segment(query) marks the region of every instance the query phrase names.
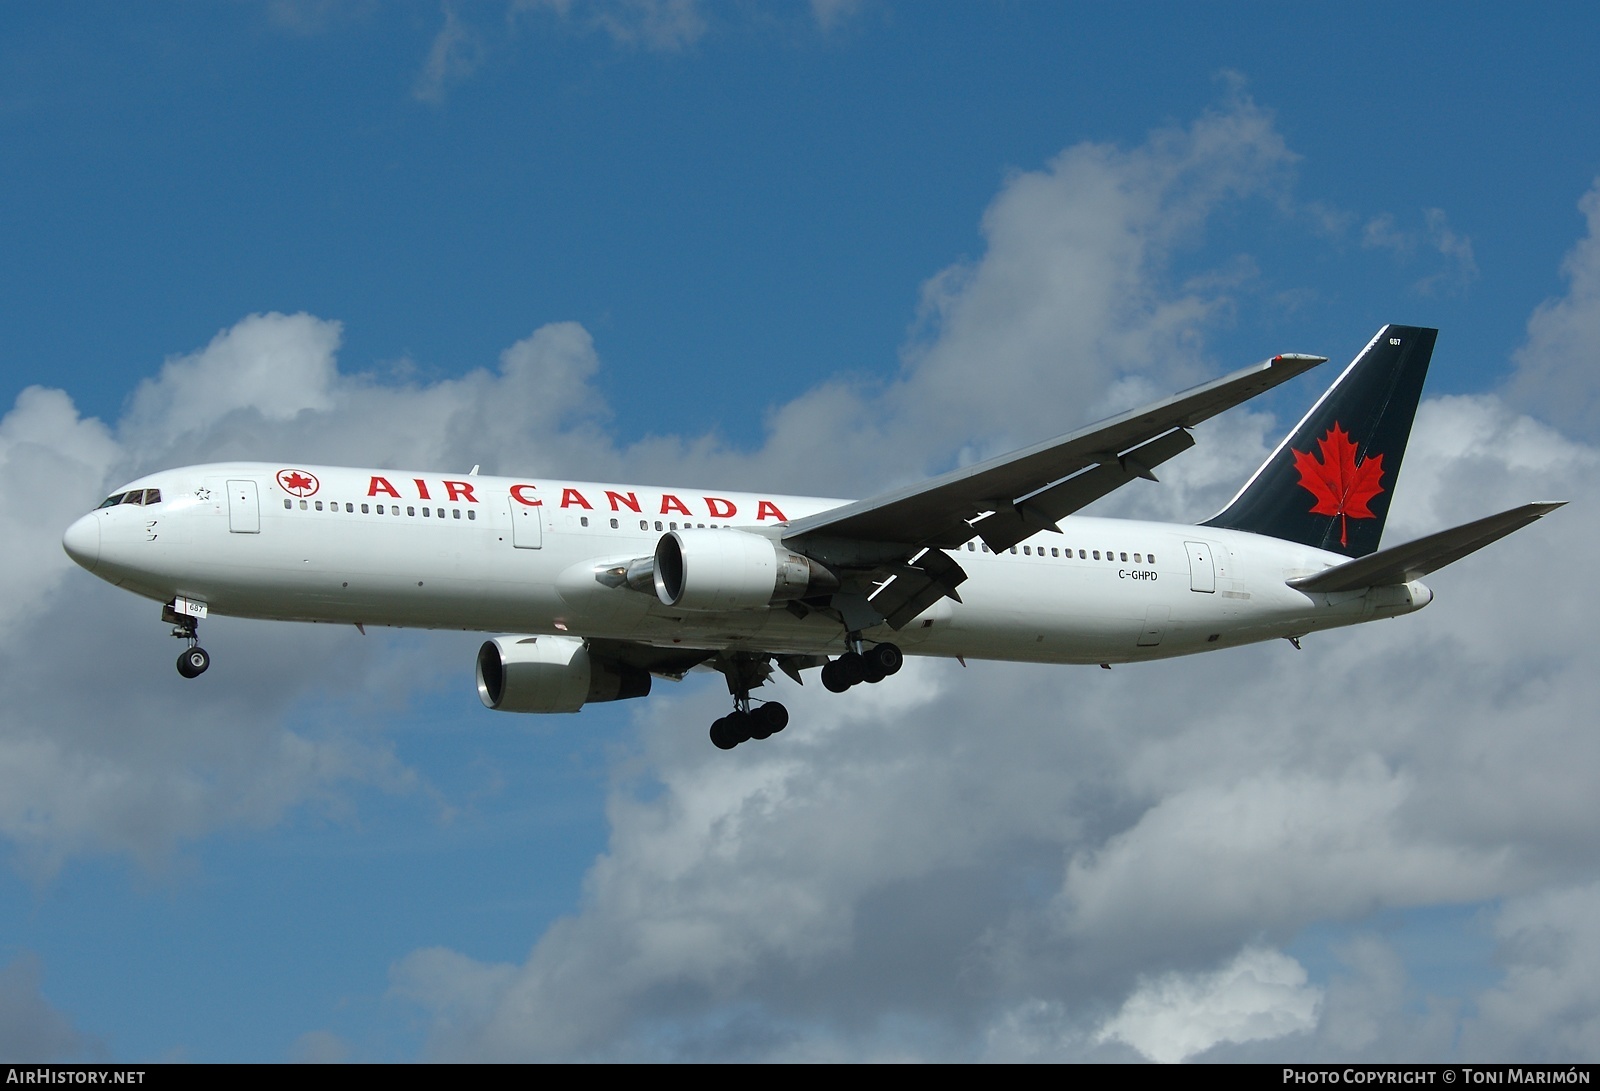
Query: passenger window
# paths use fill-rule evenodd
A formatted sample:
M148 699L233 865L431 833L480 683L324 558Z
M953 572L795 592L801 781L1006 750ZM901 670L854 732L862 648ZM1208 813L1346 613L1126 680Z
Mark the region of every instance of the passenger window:
M292 501L286 498L283 503L286 510L292 510Z
M659 532L663 530L663 524L661 520L656 520L654 526L656 531Z
M476 514L475 509L468 509L468 520L475 520Z
M1014 555L1017 554L1018 551L1016 546L1011 546L1009 552Z
M315 501L315 510L319 511L323 510L323 501Z
M1086 559L1086 551L1082 549L1079 549L1078 554L1079 559Z
M1151 565L1155 565L1155 559L1153 553L1152 555L1147 555L1147 562Z
M1141 554L1136 551L1133 556L1134 562L1137 564L1142 563Z
M619 522L617 518L611 518L609 521L611 529L619 529Z
M1051 557L1059 557L1059 551L1057 547L1052 547L1051 552Z
M580 526L587 528L589 524L588 516L580 516Z
M303 499L299 501L299 508L302 510L308 510L308 502Z
M354 513L354 504L350 502L346 502L345 507L345 511L348 513Z
M982 548L982 552L987 553L991 552L990 548L987 543L983 543L981 547Z
M407 515L414 517L415 515L415 510L414 506L407 505Z
M1128 561L1128 555L1125 551L1120 554L1120 560L1124 563Z
M365 503L361 503L361 512L364 514L370 513L370 509L369 504Z
M452 509L452 514L454 519L460 520L461 516L461 512L460 509Z
M1096 550L1093 553L1093 559L1100 560L1100 551Z

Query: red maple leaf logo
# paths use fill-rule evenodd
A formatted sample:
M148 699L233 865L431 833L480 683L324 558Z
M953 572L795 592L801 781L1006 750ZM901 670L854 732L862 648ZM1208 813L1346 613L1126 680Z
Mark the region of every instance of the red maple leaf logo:
M319 489L319 483L315 476L298 470L281 470L277 475L278 482L282 488L294 495L303 497L314 494Z
M1369 500L1384 491L1381 485L1383 455L1378 455L1357 461L1356 446L1336 421L1325 437L1318 441L1320 461L1310 453L1292 449L1300 479L1298 483L1317 498L1316 504L1309 510L1313 513L1339 516L1341 520L1341 546L1347 546L1347 518L1377 518L1367 505Z

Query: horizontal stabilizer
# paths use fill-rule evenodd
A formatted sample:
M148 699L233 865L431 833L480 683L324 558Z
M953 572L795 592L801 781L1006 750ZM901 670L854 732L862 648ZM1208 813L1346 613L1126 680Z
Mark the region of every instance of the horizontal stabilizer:
M1290 580L1289 585L1304 592L1327 593L1356 590L1377 586L1406 583L1452 563L1535 521L1566 502L1538 502L1528 504L1460 526L1446 530L1339 565L1315 574Z

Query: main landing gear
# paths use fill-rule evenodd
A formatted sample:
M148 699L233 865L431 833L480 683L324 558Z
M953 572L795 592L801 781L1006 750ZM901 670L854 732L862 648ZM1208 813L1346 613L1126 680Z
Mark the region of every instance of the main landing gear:
M716 720L710 727L710 740L720 749L729 750L750 739L765 739L783 730L790 721L786 707L776 701L751 705L750 690L764 683L771 673L768 657L742 654L721 657L715 666L725 674L735 707L733 712ZM876 683L899 671L904 661L903 654L896 644L882 642L865 649L859 632L850 632L846 639L849 650L837 658L822 665L821 675L824 686L832 692L842 692L861 682ZM816 665L823 657L792 657L779 663L782 669L798 681L800 668Z
M823 685L831 692L841 693L862 682L874 684L899 671L905 658L896 644L880 643L863 650L859 634L851 634L848 639L851 649L823 667L821 673Z
M188 646L179 656L176 663L177 670L184 678L194 678L208 670L210 660L209 654L198 645L198 621L194 617L175 614L169 606L164 612L164 620L171 621L174 625L172 636L186 641Z
M721 656L715 665L725 676L735 707L733 712L716 720L710 728L710 739L719 749L728 750L750 739L765 739L785 728L789 721L788 711L782 704L770 701L752 706L750 691L764 684L772 673L769 656L740 653Z
M710 728L710 739L719 749L728 750L750 739L761 740L783 730L789 722L789 715L785 706L777 702L766 702L752 708L747 695L735 703L739 705L732 713L715 721Z

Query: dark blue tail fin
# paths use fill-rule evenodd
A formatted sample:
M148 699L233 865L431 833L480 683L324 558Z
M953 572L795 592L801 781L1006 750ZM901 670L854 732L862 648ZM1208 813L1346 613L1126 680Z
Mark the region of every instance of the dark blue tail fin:
M1220 514L1202 525L1249 531L1358 558L1377 550L1437 334L1437 329L1391 325L1382 328Z

